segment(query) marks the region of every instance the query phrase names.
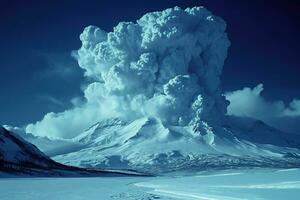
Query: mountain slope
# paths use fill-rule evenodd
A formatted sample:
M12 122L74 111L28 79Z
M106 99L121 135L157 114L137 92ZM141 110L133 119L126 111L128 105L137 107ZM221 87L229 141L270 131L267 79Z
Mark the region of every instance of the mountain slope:
M300 148L300 135L293 134L280 131L274 128L267 125L261 121L248 118L236 117L232 116L228 116L225 121L224 127L228 128L239 138L249 141L262 144L271 144L277 146L283 147Z
M125 122L119 119L113 119L100 122L90 128L74 139L74 141L79 142L85 147L78 151L54 157L55 160L68 164L78 166L102 168L129 169L151 172L157 172L179 170L196 170L210 168L253 167L287 167L300 166L300 139L295 136L288 135L271 128L261 122L253 121L249 119L240 119L228 118L222 127L210 127L207 125L199 132L195 132L192 127L171 126L167 127L162 124L159 119L153 118L143 118L130 122ZM271 139L265 138L265 135L274 137ZM243 124L239 121L243 120Z
M140 175L133 172L132 173L112 171L90 170L69 166L64 165L56 162L51 159L42 152L35 146L29 143L20 137L16 134L9 131L2 127L0 127L0 177L3 176L105 176L136 175Z
M54 138L56 139L51 138L51 139L47 137L37 136L30 133L26 133L25 130L22 129L18 127L8 126L10 125L4 125L3 127L7 130L14 133L16 135L28 142L36 146L45 154L50 157L75 151L76 151L82 148L80 143L76 142L71 141L73 140L68 139L64 139Z
M0 144L1 142L0 151L0 158L2 162L13 163L22 165L35 166L45 167L50 166L55 166L56 163L54 162L39 150L38 148L31 144L14 134L13 134L0 126Z

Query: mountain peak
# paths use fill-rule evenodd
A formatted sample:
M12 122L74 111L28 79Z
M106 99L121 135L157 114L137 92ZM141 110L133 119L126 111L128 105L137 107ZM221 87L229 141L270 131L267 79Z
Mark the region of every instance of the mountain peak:
M58 161L73 165L88 167L122 169L131 169L144 171L163 170L190 169L191 165L197 168L212 166L213 167L248 166L271 166L275 167L290 166L299 166L300 162L288 155L300 155L300 151L296 149L292 149L278 143L282 138L289 139L287 135L282 134L264 124L254 125L257 123L244 121L245 125L241 125L238 130L234 124L238 122L228 120L227 125L216 127L207 127L202 130L203 134L194 132L192 126L165 126L159 119L150 117L145 117L129 122L121 122L113 120L102 122L77 137L78 142L86 145L83 149L59 156L53 157ZM273 134L277 139L269 140L268 145L260 132L265 130L269 130L269 134ZM246 137L241 133L253 126L257 128L251 128L253 137Z

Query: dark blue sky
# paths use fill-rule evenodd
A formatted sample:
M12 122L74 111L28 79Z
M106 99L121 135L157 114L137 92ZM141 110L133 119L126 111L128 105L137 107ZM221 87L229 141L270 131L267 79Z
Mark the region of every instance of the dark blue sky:
M160 10L177 5L184 8L200 5L205 6L215 14L222 17L228 24L227 32L232 43L227 60L225 64L223 76L223 87L225 91L239 89L246 86L252 87L262 82L265 86L264 96L268 99L281 99L287 102L296 97L300 98L300 1L276 0L255 1L223 0L177 1L173 0L157 1L150 0L146 1L67 1L58 1L29 0L25 1L13 1L1 2L0 11L1 38L0 53L0 89L1 93L0 102L0 124L6 124L21 125L41 119L44 114L51 111L57 112L62 111L71 106L70 100L74 97L82 95L80 88L83 83L82 72L70 55L71 51L80 48L79 35L85 26L92 24L108 31L120 21L130 21L138 19L146 12Z

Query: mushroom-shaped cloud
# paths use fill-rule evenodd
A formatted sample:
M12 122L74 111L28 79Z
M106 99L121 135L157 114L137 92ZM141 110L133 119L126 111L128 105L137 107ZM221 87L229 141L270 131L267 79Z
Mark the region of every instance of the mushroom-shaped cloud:
M94 116L109 117L113 115L129 119L145 116L152 116L160 119L166 125L196 125L203 121L210 123L217 123L226 112L227 102L222 95L220 85L220 76L230 43L225 32L226 24L220 17L215 16L205 8L201 7L188 8L184 10L177 7L158 12L148 13L135 22L120 22L111 32L107 32L95 26L86 27L80 37L83 46L74 54L80 66L85 72L85 76L94 81L85 89L86 106L84 105L91 113L95 112L101 114L90 114ZM38 131L38 126L45 124L51 124L55 127L54 119L50 118L59 116L52 114L40 122L29 126L30 130ZM79 115L78 108L74 108L74 115ZM69 121L71 116L72 110L67 112ZM87 121L85 128L94 122ZM64 113L60 113L59 118L63 118ZM73 128L77 132L84 127L77 129Z

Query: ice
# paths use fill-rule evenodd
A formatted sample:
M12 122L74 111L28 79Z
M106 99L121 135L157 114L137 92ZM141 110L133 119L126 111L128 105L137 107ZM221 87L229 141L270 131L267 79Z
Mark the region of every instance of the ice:
M64 200L68 199L73 200L94 200L131 199L129 200L138 199L146 199L147 197L154 196L145 192L147 189L135 187L132 183L139 181L147 181L143 178L49 178L31 179L25 178L27 179L0 179L0 200L5 200Z
M293 170L262 170L240 171L234 171L218 173L206 174L195 176L185 176L174 178L171 184L169 178L136 184L137 186L141 187L152 188L152 193L158 195L177 197L180 199L190 199L213 200L283 200L281 199L290 200L294 200L299 199L300 191L300 169L295 169Z
M46 178L22 179L18 178L14 179L0 179L0 200L63 200L67 199L78 200L115 200L119 199L128 200L153 200L157 199L166 200L174 200L176 199L189 200L193 199L204 200L298 200L300 195L300 169L279 170L265 169L263 170L244 170L208 171L200 173L175 175L171 174L165 176L153 177L116 177L106 178L102 177L96 178Z

